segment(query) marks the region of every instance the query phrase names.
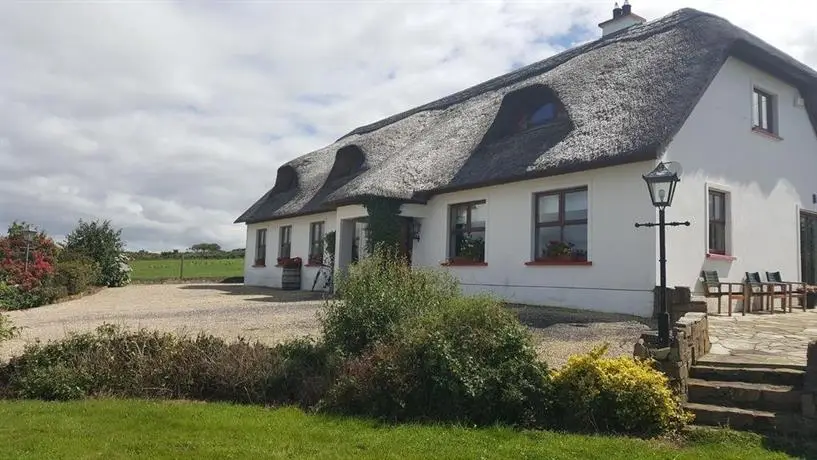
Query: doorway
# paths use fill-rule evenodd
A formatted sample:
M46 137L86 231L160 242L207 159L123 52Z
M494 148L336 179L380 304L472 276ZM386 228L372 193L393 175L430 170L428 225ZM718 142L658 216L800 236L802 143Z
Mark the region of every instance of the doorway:
M801 281L811 285L817 284L817 214L803 211L800 211L800 245L801 267Z

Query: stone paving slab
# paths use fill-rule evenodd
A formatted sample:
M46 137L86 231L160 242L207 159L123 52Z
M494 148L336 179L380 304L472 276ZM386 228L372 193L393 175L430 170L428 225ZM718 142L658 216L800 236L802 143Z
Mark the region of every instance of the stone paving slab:
M738 314L730 317L725 315L709 314L709 330L712 346L710 352L701 360L710 363L721 362L731 364L741 363L776 366L806 366L806 351L809 342L817 339L817 310L808 310L789 313L752 313L745 316Z

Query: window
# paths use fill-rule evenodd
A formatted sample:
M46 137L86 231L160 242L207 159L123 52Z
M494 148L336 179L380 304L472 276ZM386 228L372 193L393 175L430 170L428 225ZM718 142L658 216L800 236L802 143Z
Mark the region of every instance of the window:
M261 266L265 266L266 252L266 239L267 229L259 229L256 231L256 235L255 258L254 265Z
M720 191L710 189L708 197L709 201L709 224L708 247L708 253L726 255L726 228L727 222L726 218L727 204L727 194Z
M279 232L279 259L285 259L291 257L291 234L292 226L281 226Z
M516 127L517 131L523 131L527 129L548 124L556 119L558 114L558 106L553 102L548 102L538 106L533 110L528 112L524 112L518 119Z
M774 118L774 97L768 93L758 89L754 89L753 96L753 128L771 133L776 132L776 121Z
M541 193L535 195L535 245L534 260L564 260L587 261L588 239L588 197L586 188L573 189Z
M450 231L449 256L452 262L485 262L485 256L486 212L485 201L474 202L451 205L450 210Z
M309 260L309 264L323 264L324 246L323 235L324 229L324 222L315 222L310 224L310 237Z

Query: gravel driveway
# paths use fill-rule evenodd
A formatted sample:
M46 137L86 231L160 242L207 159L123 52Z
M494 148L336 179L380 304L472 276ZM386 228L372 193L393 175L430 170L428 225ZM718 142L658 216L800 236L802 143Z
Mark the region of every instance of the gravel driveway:
M157 284L153 285L133 285L122 288L107 289L93 295L59 304L21 311L7 312L14 324L23 328L21 336L0 346L0 358L5 359L22 351L25 343L38 339L45 341L62 338L68 331L89 331L106 322L134 328L158 329L171 332L193 334L204 332L232 339L239 337L273 343L304 335L318 336L319 331L315 312L322 303L320 294L296 291L283 291L230 284ZM542 307L511 306L533 333L539 354L552 366L561 366L570 354L585 352L602 343L609 343L611 355L631 354L633 345L646 326L630 317Z

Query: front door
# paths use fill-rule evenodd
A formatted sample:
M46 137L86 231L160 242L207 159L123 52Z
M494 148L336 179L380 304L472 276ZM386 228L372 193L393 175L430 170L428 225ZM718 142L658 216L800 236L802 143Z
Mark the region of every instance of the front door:
M800 242L802 282L813 285L817 285L817 214L801 211L800 216Z
M413 239L413 218L400 217L400 244L399 246L400 254L407 262L410 267L412 261Z

